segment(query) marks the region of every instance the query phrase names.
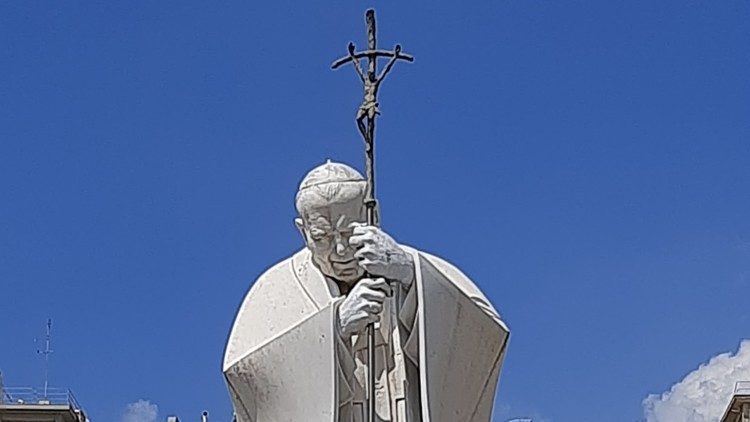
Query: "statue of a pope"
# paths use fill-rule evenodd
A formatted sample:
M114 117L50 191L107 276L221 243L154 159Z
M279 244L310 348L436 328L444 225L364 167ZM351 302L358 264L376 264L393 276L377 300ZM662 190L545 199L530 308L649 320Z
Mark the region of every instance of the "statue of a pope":
M223 367L238 422L299 421L352 422L365 420L367 391L367 323L376 322L376 411L380 421L484 422L490 420L496 387L508 339L508 330L492 305L472 281L450 263L431 255L399 244L381 228L365 225L364 197L366 182L357 171L343 164L329 162L310 171L301 183L295 199L298 218L294 219L307 247L270 268L255 281L240 307L227 344Z

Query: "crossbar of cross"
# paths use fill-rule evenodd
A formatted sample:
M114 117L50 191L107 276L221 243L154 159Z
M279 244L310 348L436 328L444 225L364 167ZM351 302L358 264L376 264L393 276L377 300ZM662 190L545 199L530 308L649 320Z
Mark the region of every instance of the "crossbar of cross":
M367 50L355 53L354 55L356 59L367 58L376 58L381 57L388 58L392 57L397 54L398 58L410 62L414 62L414 56L404 53L398 53L398 54L393 51L377 49L375 50ZM350 56L345 56L335 61L330 67L334 70L345 64L351 62L353 58Z

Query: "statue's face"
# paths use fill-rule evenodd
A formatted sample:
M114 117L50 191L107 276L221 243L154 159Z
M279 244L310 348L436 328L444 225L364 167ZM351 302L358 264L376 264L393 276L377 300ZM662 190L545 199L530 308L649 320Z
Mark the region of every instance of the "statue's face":
M322 207L312 207L305 212L305 216L296 220L296 224L302 233L307 246L311 252L313 262L324 275L352 285L365 274L354 255L356 250L349 245L349 239L352 234L351 224L355 222L361 223L366 221L362 197L359 197L349 201L332 203Z

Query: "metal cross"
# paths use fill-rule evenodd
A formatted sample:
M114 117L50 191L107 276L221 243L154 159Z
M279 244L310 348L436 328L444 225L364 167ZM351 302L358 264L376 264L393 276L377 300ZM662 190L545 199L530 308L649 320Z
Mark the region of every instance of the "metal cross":
M375 116L379 114L377 99L377 95L380 84L398 59L414 62L413 56L401 52L401 46L397 44L392 51L378 50L376 43L376 30L375 13L372 8L366 11L366 20L368 36L368 50L357 52L352 41L348 46L348 55L337 60L331 65L334 70L347 63L352 62L356 72L363 84L364 90L364 97L363 102L358 111L356 119L360 131L366 143L374 142L373 135L364 124L365 119L374 123ZM377 70L377 57L390 58L385 68L378 75ZM366 57L368 61L367 73L363 68L359 60Z
M397 44L393 51L377 50L375 13L373 9L369 9L365 13L368 37L368 50L357 52L353 43L348 44L348 55L337 60L331 65L334 70L345 64L352 62L356 72L363 84L364 92L364 98L356 116L357 125L365 143L366 161L366 175L368 186L365 198L365 204L367 212L368 225L376 225L375 212L376 207L375 192L374 163L374 133L376 116L380 114L377 99L378 90L381 83L399 59L414 62L413 56L401 52L401 46ZM380 57L390 58L388 63L378 75L377 71L377 59ZM367 71L365 72L360 61L363 57L368 59Z
M367 188L364 201L367 217L367 224L373 226L377 224L376 215L377 202L375 198L374 155L374 139L375 119L379 112L377 98L379 86L394 65L399 59L411 62L415 59L410 55L401 52L401 46L397 44L392 51L378 50L376 43L376 32L375 13L373 9L368 9L365 17L368 36L368 50L357 52L354 44L350 42L348 46L348 55L337 60L332 65L333 70L351 61L364 86L364 98L356 116L357 125L365 143ZM367 326L367 339L368 359L367 382L368 422L376 422L375 399L376 370L375 363L375 327L372 323ZM388 62L378 75L377 71L377 61L379 57L389 58ZM363 57L368 59L367 71L365 72L360 61Z

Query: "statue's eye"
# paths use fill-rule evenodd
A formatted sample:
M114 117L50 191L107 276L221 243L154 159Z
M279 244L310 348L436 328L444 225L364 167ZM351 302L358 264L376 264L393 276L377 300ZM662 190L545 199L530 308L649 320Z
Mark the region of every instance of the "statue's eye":
M321 241L327 238L328 237L326 232L321 230L316 230L314 229L310 231L310 236L312 240L317 241Z

